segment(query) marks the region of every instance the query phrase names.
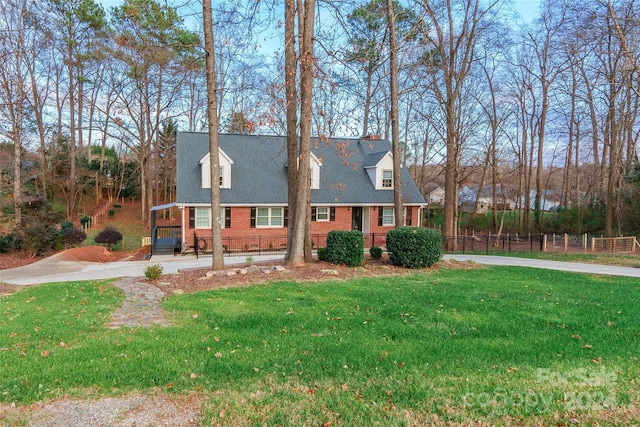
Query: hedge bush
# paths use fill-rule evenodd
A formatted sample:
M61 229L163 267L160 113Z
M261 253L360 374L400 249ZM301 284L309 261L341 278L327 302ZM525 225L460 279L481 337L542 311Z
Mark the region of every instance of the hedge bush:
M123 240L123 236L118 230L110 226L108 226L98 233L94 239L95 243L104 244L108 245L109 249L111 249L120 242Z
M399 227L389 231L386 236L386 245L389 255L390 262L395 265L413 268L431 267L442 257L442 236L438 231L430 229L417 227Z
M108 214L109 217L113 217L115 214L115 210L113 209L109 209Z
M9 253L13 251L15 243L15 240L12 234L7 234L9 235L0 235L0 253Z
M350 266L361 266L364 260L364 241L362 232L357 230L351 231L339 231L335 230L329 232L327 238L327 261L334 264L344 264Z
M82 227L84 227L88 224L91 225L92 219L90 216L84 215L86 216L81 217L80 219L80 223Z
M379 247L374 245L375 246L371 246L369 252L372 259L376 260L381 258L383 253L382 248Z
M67 230L75 228L74 227L74 223L70 221L66 220L60 223L60 231L64 234Z
M72 247L76 246L80 244L85 240L87 236L85 232L75 227L70 229L65 230L63 234L63 242L66 247Z
M325 262L328 260L327 253L327 248L325 247L321 247L317 249L317 256L319 261L321 261Z

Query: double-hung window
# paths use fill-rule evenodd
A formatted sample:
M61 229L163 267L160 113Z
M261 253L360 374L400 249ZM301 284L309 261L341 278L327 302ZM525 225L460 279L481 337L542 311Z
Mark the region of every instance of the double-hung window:
M382 173L382 187L385 188L392 188L393 186L393 174L392 170L383 170Z
M269 208L265 207L258 207L256 214L256 227L283 227L283 208L279 207L273 207Z
M385 226L393 226L394 224L394 208L392 207L383 207L382 210L382 225Z
M195 210L195 225L194 223L196 229L203 228L211 228L211 209L208 207L196 207ZM221 228L225 228L225 208L221 207L220 212L220 220Z
M329 207L317 207L316 210L316 221L329 221L330 219L330 211Z

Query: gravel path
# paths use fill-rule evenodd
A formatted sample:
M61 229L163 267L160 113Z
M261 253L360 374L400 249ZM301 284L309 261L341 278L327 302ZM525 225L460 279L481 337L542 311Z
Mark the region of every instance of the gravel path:
M150 327L156 324L163 326L169 325L164 316L162 311L161 300L164 294L159 288L150 284L142 282L140 278L132 277L119 280L113 285L123 290L125 294L125 300L121 307L116 310L108 327L114 329L122 327Z
M77 400L61 400L44 404L40 403L36 404L26 425L33 427L59 427L91 426L95 427L118 426L136 427L175 426L197 426L199 417L199 405L197 401L183 401L162 396L151 397L137 395L135 396L113 397L101 398L93 401Z

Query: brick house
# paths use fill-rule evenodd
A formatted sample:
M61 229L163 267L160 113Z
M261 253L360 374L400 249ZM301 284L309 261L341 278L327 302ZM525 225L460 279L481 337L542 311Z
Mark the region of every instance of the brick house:
M313 138L311 144L311 235L325 235L332 230L361 230L365 235L376 234L381 238L395 225L393 209L393 183L391 146L389 142L372 137L360 139L337 138L333 139ZM286 138L282 136L263 136L231 134L219 134L221 221L223 241L234 237L263 236L270 246L285 246L287 231L287 165ZM181 209L181 238L183 250L195 247L195 239L211 236L210 193L210 166L207 133L179 132L177 136L177 197L174 205ZM403 168L402 175L406 225L418 226L426 203L408 173Z

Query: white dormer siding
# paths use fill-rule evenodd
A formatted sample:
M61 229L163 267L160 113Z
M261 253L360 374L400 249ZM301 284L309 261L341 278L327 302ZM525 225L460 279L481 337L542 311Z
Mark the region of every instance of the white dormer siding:
M320 189L320 169L322 165L321 161L311 152L310 164L311 170L311 189Z
M311 184L310 189L320 189L320 168L322 167L322 163L315 154L311 151L310 162L310 170ZM299 157L296 165L299 167Z
M387 152L385 153L379 153L370 155L370 158L373 159L372 163L363 166L376 190L393 190L393 160L391 152ZM388 181L390 177L392 181Z
M219 149L220 175L220 188L225 189L231 189L231 167L233 164L233 160L221 149ZM201 169L201 188L211 188L210 171L210 153L207 153L199 162Z

